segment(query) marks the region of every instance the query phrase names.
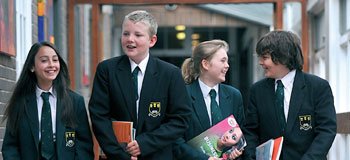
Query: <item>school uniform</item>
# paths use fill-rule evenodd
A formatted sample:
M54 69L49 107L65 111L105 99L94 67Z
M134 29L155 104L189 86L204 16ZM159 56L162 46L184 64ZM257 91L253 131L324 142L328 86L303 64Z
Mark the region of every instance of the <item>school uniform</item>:
M121 148L116 139L113 132L111 122L112 120L125 121L132 121L136 131L136 137L141 153L138 157L138 159L156 160L161 159L173 159L172 148L176 139L182 136L186 129L188 124L190 113L189 100L181 73L179 68L154 57L150 56L145 71L138 101L138 109L136 109L136 102L134 86L132 81L131 66L129 59L125 54L123 56L111 58L100 63L97 68L91 98L89 104L90 114L95 135L102 149L109 159L130 159L130 155Z
M305 73L300 70L296 70L296 72L292 88L285 130L283 131L279 121L277 107L275 107L275 79L266 78L256 83L251 87L250 94L249 105L246 114L246 121L244 134L248 144L243 154L245 159L255 159L255 147L264 142L272 138L284 137L281 155L280 159L285 160L297 159L300 160L325 160L336 134L336 117L332 92L330 87L327 81L313 75Z
M57 98L56 111L56 126L55 131L56 139L54 143L55 145L55 154L53 158L58 160L93 159L93 143L88 121L88 119L83 97L69 90L69 95L72 99L77 122L77 128L69 128L62 122L61 118L62 112L61 108L63 104ZM38 110L36 93L33 93L26 97L25 106L26 104L24 115L19 119L18 130L15 135L10 134L10 130L6 129L2 150L2 154L4 159L38 160L41 159L40 149L39 128Z
M206 106L201 88L198 79L197 80L188 85L187 86L187 90L191 100L191 105L192 113L190 122L189 127L186 132L183 138L178 139L176 145L174 149L174 153L177 159L182 160L208 160L209 156L189 146L186 142L197 136L208 129L212 126ZM223 118L227 118L228 116L233 115L239 125L243 125L244 117L242 100L242 96L240 92L236 89L230 86L223 84L218 84L219 105Z

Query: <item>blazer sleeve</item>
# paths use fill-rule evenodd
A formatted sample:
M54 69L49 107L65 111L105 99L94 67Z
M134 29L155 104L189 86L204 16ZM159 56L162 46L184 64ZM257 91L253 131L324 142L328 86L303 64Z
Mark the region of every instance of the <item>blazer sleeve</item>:
M249 101L248 103L248 107L246 111L246 118L243 124L244 124L242 130L246 139L247 143L247 145L244 150L243 155L243 159L250 160L254 160L255 158L255 147L259 145L259 139L258 135L259 123L258 111L256 101L256 99L255 90L253 86L250 91Z
M324 80L322 80L317 87L314 88L315 92L312 96L314 103L315 121L314 119L315 127L315 136L311 144L306 153L302 156L301 160L306 160L323 159L319 157L326 157L327 154L331 146L336 135L337 125L336 118L336 114L335 110L333 97L331 89L328 83Z
M199 134L197 134L198 132L200 133L202 132L200 127L198 126L200 122L195 119L197 119L196 117L193 109L193 105L191 111L192 112L191 119L189 123L189 126L184 135L184 136L178 139L177 140L175 144L173 149L173 153L175 157L175 159L188 160L208 160L210 156L196 149L195 149L188 144L187 141L191 140L191 139ZM188 87L187 86L187 91L190 96L191 93Z
M236 119L236 120L240 126L240 127L242 130L243 133L244 124L245 120L245 116L243 103L243 99L241 94L238 89L234 90L233 91L233 100L237 102L238 103L235 103L232 107L236 108L235 113L234 111L234 115Z
M3 143L2 147L2 151L3 159L5 160L9 159L14 160L18 160L22 159L20 157L18 142L19 144L16 134L15 136L11 134L7 126L6 129Z
M92 128L100 146L109 159L114 159L129 160L131 157L131 155L124 151L117 141L114 134L112 127L112 123L110 119L111 118L109 112L110 112L109 103L110 102L109 95L109 90L108 73L107 75L108 70L108 66L104 66L102 62L97 67L92 90L91 97L89 102L89 106L90 116L92 124Z
M142 155L147 155L158 150L174 144L178 138L182 137L186 130L188 126L189 119L191 114L190 106L190 102L183 78L178 68L173 67L167 71L170 72L168 91L165 95L168 95L167 100L166 116L166 120L156 129L150 132L143 133L136 137L136 140L139 144Z
M78 125L76 131L77 132L76 153L77 159L82 159L86 160L90 159L92 160L94 158L93 149L93 144L92 137L89 124L86 110L84 100L82 96L78 96L80 97L74 103L76 110L76 114Z
M189 145L185 142L184 138L179 138L176 142L175 146L173 150L174 156L177 158L175 159L188 160L208 160L210 156L199 151L195 149Z

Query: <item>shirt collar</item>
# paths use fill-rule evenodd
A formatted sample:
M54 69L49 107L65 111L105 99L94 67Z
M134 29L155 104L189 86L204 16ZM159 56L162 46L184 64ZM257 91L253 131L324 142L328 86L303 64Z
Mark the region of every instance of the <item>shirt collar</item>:
M208 86L199 79L201 78L198 78L198 81L202 92L204 96L209 96L209 93L211 89L213 89L217 92L215 93L218 93L218 84L217 84L212 88Z
M284 85L285 88L293 84L296 73L296 70L295 69L291 71L282 78L280 79L275 79L275 83L277 83L277 80L281 80L283 85Z
M147 54L147 55L138 65L133 61L129 58L129 59L131 66L131 71L132 73L134 69L138 66L141 72L141 74L144 74L146 69L149 58L149 54Z
M36 97L41 97L42 92L48 92L55 98L56 98L56 94L52 86L51 87L48 91L45 91L41 89L37 86L36 87Z

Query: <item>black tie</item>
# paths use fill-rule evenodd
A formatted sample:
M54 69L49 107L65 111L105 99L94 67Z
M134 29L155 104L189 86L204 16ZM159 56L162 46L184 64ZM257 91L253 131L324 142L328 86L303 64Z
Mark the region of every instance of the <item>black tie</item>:
M211 99L211 111L212 125L214 125L221 121L222 119L222 114L220 109L216 101L216 91L213 89L212 88L210 92L209 92Z
M276 98L276 104L279 116L280 123L282 131L283 133L284 131L286 126L286 122L284 112L284 88L282 83L281 80L277 80Z
M140 70L138 66L133 70L132 74L132 78L134 82L135 91L136 95L136 101L138 98L138 74L139 70Z
M41 95L43 99L43 105L41 119L41 156L46 159L48 160L51 159L54 154L54 145L53 136L51 112L49 100L49 97L50 93L48 92L43 92Z

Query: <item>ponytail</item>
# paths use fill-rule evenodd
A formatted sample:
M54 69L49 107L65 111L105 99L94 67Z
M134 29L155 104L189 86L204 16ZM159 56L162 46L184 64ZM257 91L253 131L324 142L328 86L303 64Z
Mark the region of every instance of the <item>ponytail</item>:
M184 80L187 85L191 83L199 77L199 71L196 71L196 69L192 58L188 58L183 62L182 69L182 73Z

